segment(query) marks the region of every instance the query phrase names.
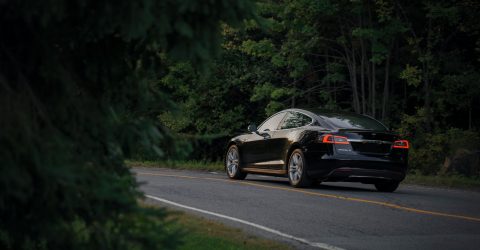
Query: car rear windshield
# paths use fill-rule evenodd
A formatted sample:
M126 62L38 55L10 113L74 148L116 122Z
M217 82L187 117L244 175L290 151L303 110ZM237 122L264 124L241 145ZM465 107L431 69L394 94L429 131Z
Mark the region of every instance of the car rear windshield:
M376 120L366 116L353 114L329 113L324 114L317 114L326 120L330 123L335 127L339 128L352 129L364 129L378 131L386 131L388 130L383 124Z

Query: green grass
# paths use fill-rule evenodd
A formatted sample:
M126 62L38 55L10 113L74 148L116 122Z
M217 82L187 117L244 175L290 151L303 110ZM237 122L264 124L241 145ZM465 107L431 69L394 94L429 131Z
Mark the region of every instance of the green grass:
M215 171L224 171L224 167L222 162L195 161L173 161L169 160L165 161L145 161L127 160L126 162L127 166L134 167L143 167L162 168L181 169L192 170Z
M416 173L411 173L413 174L408 174L406 178L403 183L410 184L440 187L455 188L480 190L480 179L476 178L471 178L458 175L423 175Z
M170 214L168 219L173 219L174 223L170 227L171 230L175 230L179 229L185 232L182 245L177 249L184 250L194 249L197 250L206 250L225 249L234 250L253 249L275 249L284 250L291 249L289 246L275 241L269 240L248 234L239 229L226 226L224 224L214 221L205 219L201 217L192 215L182 212L169 210Z
M428 186L452 188L471 189L480 190L480 179L455 175L422 175L418 173L410 173L402 183ZM132 167L159 167L177 169L197 170L212 171L224 171L224 167L222 162L191 161L132 161L130 160L125 163Z

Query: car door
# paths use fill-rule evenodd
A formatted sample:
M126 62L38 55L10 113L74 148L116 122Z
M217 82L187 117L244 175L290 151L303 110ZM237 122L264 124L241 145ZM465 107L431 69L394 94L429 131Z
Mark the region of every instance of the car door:
M312 123L313 119L309 116L305 114L299 112L293 111L288 111L278 128L270 140L272 144L267 147L271 149L269 157L271 161L279 162L283 163L275 166L277 168L283 167L287 152L290 146L298 137L299 133L301 133L300 127L306 126Z
M246 139L242 144L242 161L247 165L255 165L255 167L263 168L268 167L261 163L268 161L268 154L269 148L267 148L267 144L274 134L280 123L285 115L285 112L281 112L272 116L262 123L256 132L252 132Z

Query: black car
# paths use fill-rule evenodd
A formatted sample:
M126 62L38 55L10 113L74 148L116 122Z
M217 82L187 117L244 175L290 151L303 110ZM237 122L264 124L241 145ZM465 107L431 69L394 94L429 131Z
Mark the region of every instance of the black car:
M248 173L288 177L291 185L295 187L305 187L310 185L314 182L329 181L340 181L359 182L367 184L374 184L378 191L393 192L404 178L407 169L409 144L407 140L403 140L380 122L368 116L349 113L310 109L287 109L272 115L257 128L254 124L248 127L249 133L234 137L229 142L225 157L225 169L230 179L244 179Z

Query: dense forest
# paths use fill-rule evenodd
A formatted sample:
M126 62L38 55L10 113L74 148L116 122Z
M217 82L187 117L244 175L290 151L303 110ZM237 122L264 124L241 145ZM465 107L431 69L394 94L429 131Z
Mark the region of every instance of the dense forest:
M222 25L223 42L220 57L208 66L207 74L190 62L168 64L168 70L160 83L161 88L178 104L180 113L175 115L168 111L159 116L162 123L175 132L185 136L208 135L203 141L212 140L212 135L231 135L245 130L249 123L259 123L274 112L291 107L316 107L350 111L375 117L413 142L411 153L411 169L427 174L436 174L440 171L449 172L460 165L463 174L479 176L479 166L480 88L480 27L477 16L480 11L480 3L476 1L395 1L383 0L361 1L332 1L302 0L298 1L257 1L256 18L245 21L242 29ZM193 154L193 158L221 159L221 152L216 149L203 155ZM202 151L205 144L197 141L195 152ZM223 140L217 140L207 146L217 146Z
M188 60L202 66L220 47L220 23L239 26L244 19L253 17L253 4L247 1L228 1L216 0L205 2L196 1L114 0L47 0L43 1L7 0L0 3L0 100L0 249L174 249L180 244L182 231L167 229L166 211L143 206L138 202L142 197L135 179L123 162L133 149L141 146L146 150L161 154L164 149L159 146L165 134L154 117L172 105L154 85L161 76L164 58Z
M462 174L479 179L480 121L480 66L480 3L474 0L410 1L384 0L294 0L276 1L212 0L208 1L174 0L48 0L44 1L0 0L0 115L0 249L171 249L178 245L180 232L165 230L165 211L142 206L138 202L142 195L124 160L128 158L157 159L189 159L215 161L222 159L226 138L245 131L249 123L258 123L274 112L289 107L316 107L356 112L377 118L412 142L410 169L425 174Z

